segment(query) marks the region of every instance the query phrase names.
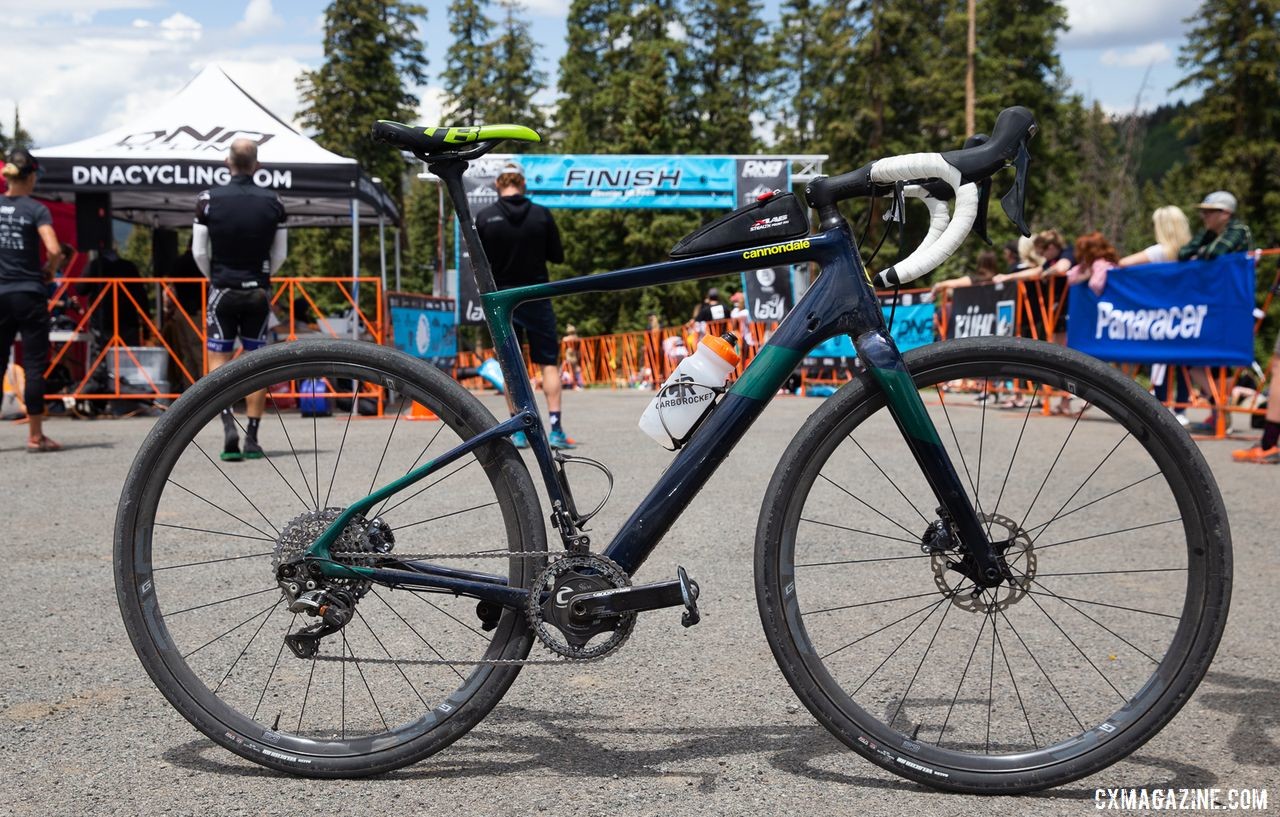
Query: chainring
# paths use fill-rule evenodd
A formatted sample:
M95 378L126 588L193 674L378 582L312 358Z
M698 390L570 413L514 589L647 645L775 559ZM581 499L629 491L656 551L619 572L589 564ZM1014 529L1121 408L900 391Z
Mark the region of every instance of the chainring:
M544 647L557 654L572 659L584 660L600 658L618 649L629 637L634 627L636 616L635 612L583 622L572 620L567 602L569 598L579 593L629 587L632 583L624 570L610 559L597 554L575 554L556 559L538 576L531 590L526 610L526 616L530 626ZM593 644L592 639L608 633L608 638Z
M991 532L991 538L1000 546L1001 554L1012 575L999 585L976 594L959 590L968 580L962 573L952 569L957 554L953 551L939 551L932 554L931 563L935 584L940 592L950 597L952 604L968 612L983 613L1006 610L1026 596L1036 573L1037 558L1030 535L1015 521L1000 514L985 513L978 516Z

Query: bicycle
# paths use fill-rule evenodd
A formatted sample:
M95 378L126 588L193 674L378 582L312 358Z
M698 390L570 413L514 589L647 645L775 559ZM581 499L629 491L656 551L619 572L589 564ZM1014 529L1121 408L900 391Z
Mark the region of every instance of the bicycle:
M858 754L906 778L949 791L1014 794L1059 785L1114 764L1156 734L1189 698L1213 658L1228 612L1231 560L1228 520L1214 480L1194 443L1154 398L1106 365L1062 347L1014 338L968 338L897 353L839 201L866 196L922 199L932 211L931 232L914 254L880 275L881 284L902 284L938 266L983 221L992 175L1012 162L1017 174L1004 208L1021 230L1033 116L1016 107L1002 112L988 141L956 151L881 159L849 174L814 180L805 193L820 222L811 235L807 210L785 239L754 236L736 211L695 234L694 250L662 264L497 291L461 186L464 168L503 139L537 140L537 133L513 126L421 129L380 121L374 135L419 155L445 184L460 218L515 414L501 423L461 386L428 365L385 347L341 341L285 344L246 356L200 380L158 422L133 461L114 529L117 592L128 635L153 682L180 713L217 744L268 768L317 777L368 776L419 761L466 733L493 708L526 663L571 665L612 655L624 645L641 612L674 607L687 627L698 623L700 587L680 568L675 579L640 585L630 579L812 346L839 333L852 336L863 369L811 415L778 462L762 504L754 549L758 607L768 640L786 680L814 717ZM605 465L550 450L509 318L516 304L557 295L617 290L741 271L759 257L774 263L817 262L823 271L601 553L592 552L585 525L600 509L579 510L565 474L568 467ZM257 466L225 468L206 453L221 440L218 415L258 388L307 380L325 385L334 416L297 415L273 401L262 426L288 443ZM424 405L441 420L424 447L391 444L409 404ZM525 432L562 548L549 553L544 515L528 467L508 437ZM364 394L397 409L388 433L351 420ZM1084 400L1069 422L1030 415L1053 392ZM1021 411L988 412L987 405L1014 386L1029 399ZM380 456L342 459L349 440ZM530 659L536 641L548 655Z

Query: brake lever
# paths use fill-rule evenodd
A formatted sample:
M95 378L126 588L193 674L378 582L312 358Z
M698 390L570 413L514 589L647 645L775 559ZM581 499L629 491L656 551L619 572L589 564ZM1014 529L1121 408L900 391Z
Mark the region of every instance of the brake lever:
M988 235L987 229L988 225L988 213L993 181L988 177L979 184L978 211L971 232L977 235L987 246L992 246L992 242Z
M1018 153L1014 161L1015 175L1014 184L1001 200L1002 208L1007 216L1011 220L1022 236L1029 237L1031 233L1025 217L1025 212L1027 177L1031 157L1025 140L1019 146Z

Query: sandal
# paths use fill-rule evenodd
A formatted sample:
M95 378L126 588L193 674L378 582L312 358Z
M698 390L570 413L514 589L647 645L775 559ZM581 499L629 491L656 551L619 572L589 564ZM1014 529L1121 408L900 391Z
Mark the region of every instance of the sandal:
M58 443L47 436L43 435L37 442L27 441L27 453L44 453L62 451L62 446Z

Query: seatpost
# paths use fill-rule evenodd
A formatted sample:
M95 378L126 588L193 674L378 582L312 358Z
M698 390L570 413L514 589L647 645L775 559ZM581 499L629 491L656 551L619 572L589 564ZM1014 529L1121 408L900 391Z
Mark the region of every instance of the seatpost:
M452 159L428 161L428 169L443 181L458 218L461 232L469 252L470 262L475 275L478 289L481 295L497 291L490 264L485 253L476 228L462 182L462 176L468 166L468 161Z

